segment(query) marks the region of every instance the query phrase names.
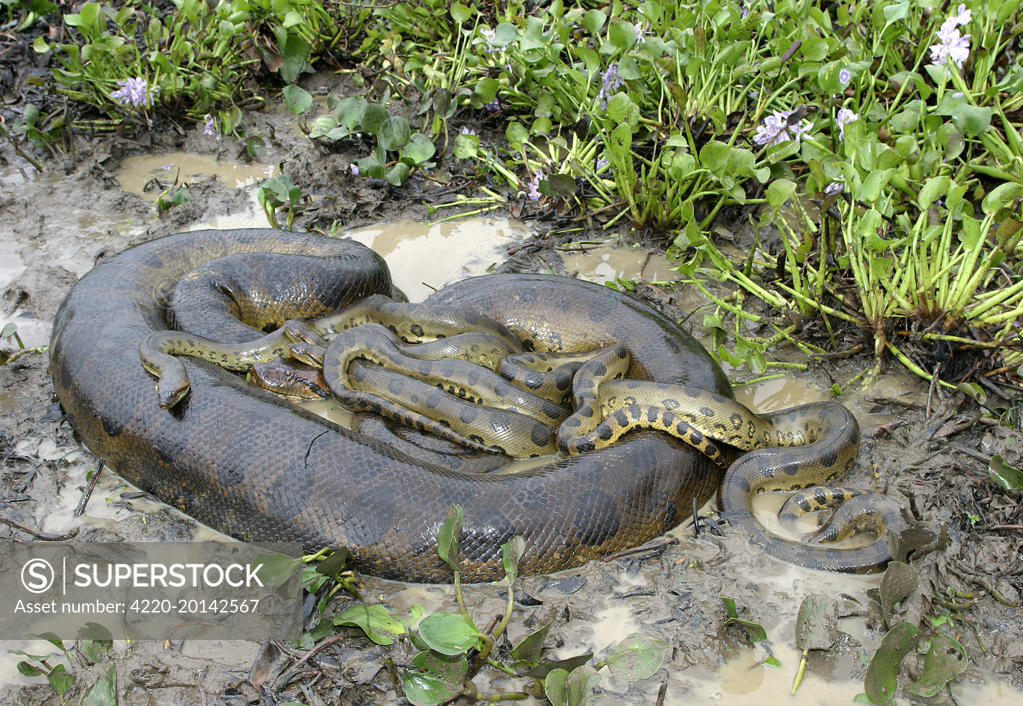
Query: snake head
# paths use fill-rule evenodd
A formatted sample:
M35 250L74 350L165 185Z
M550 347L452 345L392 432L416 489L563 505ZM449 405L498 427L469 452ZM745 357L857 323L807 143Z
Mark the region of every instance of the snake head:
M164 409L169 409L173 408L188 394L190 387L187 377L181 378L173 374L169 375L165 373L161 378L157 384L157 393L159 406Z

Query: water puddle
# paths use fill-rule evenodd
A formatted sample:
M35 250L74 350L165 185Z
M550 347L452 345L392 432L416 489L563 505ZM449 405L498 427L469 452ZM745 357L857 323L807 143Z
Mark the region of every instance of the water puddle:
M184 152L167 152L130 157L124 160L116 176L122 189L138 194L151 201L155 201L164 190L176 183L182 185L214 177L233 189L249 186L274 174L276 170L274 166L259 164L244 164L228 160L218 160L215 156Z
M639 246L631 246L610 242L598 244L571 244L559 250L564 266L568 272L577 274L579 278L599 283L624 281L675 282L683 276L671 269L672 265L661 252Z
M405 292L410 301L420 301L436 290L456 281L485 273L506 259L506 246L527 239L531 234L528 228L519 222L501 218L473 218L431 224L407 220L356 229L343 234L370 247L387 261L394 283Z

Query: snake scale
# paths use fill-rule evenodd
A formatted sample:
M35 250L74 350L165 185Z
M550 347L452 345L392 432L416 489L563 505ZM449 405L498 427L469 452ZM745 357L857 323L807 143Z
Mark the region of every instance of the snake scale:
M527 543L519 570L531 574L558 571L652 539L681 521L694 499L702 504L721 486L721 469L686 443L656 431L634 431L607 448L557 460L525 472L502 475L465 473L434 462L408 445L391 445L381 436L344 429L251 385L215 364L188 358L183 361L192 390L179 405L163 410L156 400L154 380L139 363L139 343L152 333L168 330L167 304L178 283L201 277L205 266L240 254L294 258L294 281L263 281L258 292L233 292L223 284L224 307L241 316L277 322L296 316L315 316L392 289L385 263L369 249L351 241L265 229L187 232L144 243L103 261L73 287L56 315L50 350L51 372L57 396L81 439L98 457L135 485L214 528L245 541L300 541L308 550L344 545L357 569L380 577L427 582L448 580L450 573L435 553L435 536L451 502L463 506L462 556L466 581L492 580L502 575L500 545L518 533ZM632 357L629 377L705 390L728 400L733 396L727 378L706 351L667 317L621 293L577 280L543 275L493 275L459 282L431 296L428 302L465 308L492 318L536 349L575 350L623 343ZM751 530L754 541L774 556L817 568L857 571L878 567L889 558L882 541L851 551L796 544L768 535L748 512L749 497L775 476L796 475L786 484L796 486L804 462L799 449L760 449L742 457L747 473L730 472L721 491L727 517ZM854 453L858 432L855 421L839 404L824 403L811 409L781 412L818 426L817 454L828 478L841 476ZM214 331L199 321L173 321L175 327L235 344L262 334L238 322ZM312 304L275 311L295 295Z

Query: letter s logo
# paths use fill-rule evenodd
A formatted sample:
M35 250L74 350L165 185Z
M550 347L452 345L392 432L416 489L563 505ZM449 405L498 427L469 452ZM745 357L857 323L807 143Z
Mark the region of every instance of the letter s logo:
M25 589L32 593L37 594L43 593L50 589L54 582L55 578L55 573L53 567L47 560L39 558L32 558L23 565L21 573L21 580Z

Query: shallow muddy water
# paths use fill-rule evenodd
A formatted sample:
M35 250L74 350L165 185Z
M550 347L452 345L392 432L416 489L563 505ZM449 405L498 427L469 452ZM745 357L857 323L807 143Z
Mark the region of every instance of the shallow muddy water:
M508 632L513 642L528 633L526 625L552 610L560 617L548 641L553 657L567 657L591 649L599 658L631 632L649 632L674 644L664 669L649 680L631 685L608 675L601 680L603 703L652 704L663 682L665 703L766 704L787 700L798 659L792 640L799 602L809 593L846 594L867 605L866 591L877 585L878 577L841 576L792 567L762 556L735 532L695 538L687 522L671 532L680 544L650 559L596 563L554 576L522 578L521 592L541 603L518 606ZM0 324L13 320L27 346L45 346L56 307L71 284L101 257L174 230L266 226L265 218L255 199L255 184L273 168L170 150L109 164L109 182L78 175L23 178L18 170L0 171L0 183L20 195L0 207L0 290L4 295ZM26 492L32 502L11 503L13 516L24 524L56 535L78 527L81 538L140 540L209 539L221 536L150 498L124 494L133 490L111 471L104 471L82 518L71 516L96 460L73 441L53 404L44 355L22 357L20 367L4 366L0 405L1 431L12 439L6 452L19 474L29 467L40 471ZM396 283L415 302L450 282L490 271L506 260L508 249L534 236L532 228L502 217L425 224L413 218L396 218L343 233L372 247L387 259ZM117 643L112 655L128 672L158 663L191 686L175 699L192 704L199 688L212 704L228 685L244 679L259 650L258 643L186 643L174 645ZM561 271L597 282L639 280L674 282L679 278L659 252L604 239L552 249ZM870 614L842 618L839 628L863 647L813 662L797 698L800 704L849 703L862 689L863 653L871 653L882 635ZM844 397L868 438L906 420L905 410L868 399L899 396L918 403L926 401L926 389L909 375L886 373L869 390L854 390ZM760 412L829 398L830 376L813 370L736 389L737 399ZM365 597L386 603L396 615L420 603L428 611L454 609L451 586L414 586L366 578ZM1023 697L988 667L977 668L965 678L951 689L960 703L1018 704ZM724 625L720 596L734 597L744 618L762 622L768 633L770 650L783 667L763 667L764 647L749 648ZM381 659L354 630L345 648L371 654L359 671L374 688L372 699L360 691L360 703L394 703ZM905 452L903 442L879 440L865 448L854 482L866 487L878 481L869 466ZM156 217L151 201L176 178L195 185L189 208ZM467 602L480 620L503 611L503 597L499 586L466 586ZM38 684L15 673L16 655L0 655L0 684ZM489 673L476 679L481 688L517 689L523 682ZM676 305L688 310L706 303L696 292L675 292ZM778 499L765 497L757 510L766 521ZM290 145L263 161L274 165L290 157ZM7 648L46 651L46 644L18 644ZM68 195L59 201L45 197L59 188ZM344 414L334 411L327 416L344 424ZM411 207L396 216L422 215ZM894 470L881 481L894 484ZM700 515L714 514L712 503Z

